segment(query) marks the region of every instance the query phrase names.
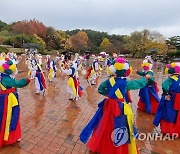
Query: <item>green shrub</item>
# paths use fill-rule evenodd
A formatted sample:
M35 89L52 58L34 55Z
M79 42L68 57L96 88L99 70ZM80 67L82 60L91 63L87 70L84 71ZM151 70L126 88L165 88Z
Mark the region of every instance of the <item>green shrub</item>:
M169 57L176 57L176 58L180 57L180 50L179 50L175 52L168 52L167 55Z
M2 46L0 46L0 53L4 53L2 52L7 53L9 52L7 48Z
M40 50L39 53L43 55L46 55L50 53L46 50Z

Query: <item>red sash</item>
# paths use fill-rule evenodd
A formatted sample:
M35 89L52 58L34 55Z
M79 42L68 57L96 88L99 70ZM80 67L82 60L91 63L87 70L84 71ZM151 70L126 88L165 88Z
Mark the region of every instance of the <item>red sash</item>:
M7 94L16 92L16 88L9 88L11 89L1 90L0 89L0 94Z

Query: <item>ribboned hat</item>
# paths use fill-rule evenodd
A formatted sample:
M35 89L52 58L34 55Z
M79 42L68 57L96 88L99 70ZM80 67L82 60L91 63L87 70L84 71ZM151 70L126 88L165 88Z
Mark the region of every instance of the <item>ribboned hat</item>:
M8 58L1 57L0 60L0 73L4 73L8 75L10 75L14 72L15 72L17 68L16 66L17 65L13 63L13 61Z
M147 58L146 56L141 65L141 66L144 71L147 71L152 70L153 64L153 60L152 62L151 57L147 56Z
M0 55L0 58L6 58L7 56L3 51Z
M14 53L12 52L8 52L7 55L8 58L12 59L14 55Z
M46 55L46 58L50 58L50 55Z
M129 76L132 72L132 68L129 63L125 58L121 58L119 57L115 59L107 69L107 73L110 75L114 75L113 74L117 76L118 77L125 77Z
M79 53L75 53L75 57L78 58L79 57Z
M180 62L172 62L174 63L167 64L165 70L165 74L180 74Z

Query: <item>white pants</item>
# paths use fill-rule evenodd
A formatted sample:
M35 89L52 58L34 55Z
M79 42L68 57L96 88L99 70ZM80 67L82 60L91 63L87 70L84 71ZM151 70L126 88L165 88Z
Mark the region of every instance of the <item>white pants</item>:
M56 75L56 73L53 69L52 75L49 79L49 82L50 80L51 82Z
M40 84L37 77L35 77L35 83L36 93L39 93L44 91L44 88L41 92L40 88Z
M75 99L77 97L73 95L75 94L74 93L71 87L67 86L67 91L70 95L71 100L72 99Z
M93 84L96 84L96 81L95 83L97 76L96 72L95 74L94 72L93 75L91 75L90 79L89 77L89 82Z
M31 74L30 78L34 79L36 74L36 70L32 70L31 73Z

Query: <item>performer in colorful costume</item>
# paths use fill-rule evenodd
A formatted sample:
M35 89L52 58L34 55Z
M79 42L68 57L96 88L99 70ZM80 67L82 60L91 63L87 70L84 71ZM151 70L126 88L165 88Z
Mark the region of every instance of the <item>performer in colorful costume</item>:
M108 69L109 74L113 74L114 76L105 81L99 86L98 91L101 94L107 97L103 101L98 104L98 109L94 116L91 120L83 130L80 135L80 139L85 145L87 142L87 146L91 151L96 152L103 154L137 154L137 150L135 141L134 136L137 132L133 125L133 120L134 116L130 105L126 103L125 99L126 91L138 89L142 88L146 85L149 75L145 76L138 80L126 80L126 77L130 75L132 68L127 60L123 58L116 58Z
M144 111L149 114L155 114L159 104L160 100L159 96L158 95L158 91L157 84L154 80L154 75L152 70L153 64L149 56L143 61L142 66L143 70L141 71L137 71L137 74L141 76L144 76L148 74L152 76L153 78L150 79L147 84L144 88L140 89L139 93L139 97L140 97L138 102L138 106L141 111Z
M6 58L6 54L3 52L4 53L0 53L0 58Z
M56 73L57 69L56 64L56 60L51 60L50 63L50 67L48 76L49 82L52 82L52 80L55 76L56 78Z
M112 62L112 57L111 59L107 53L105 61L105 67L106 67L110 66Z
M9 58L13 63L14 64L17 66L17 65L22 58L21 55L18 60L16 53L10 52L8 53L7 54L7 58ZM14 71L13 76L11 74L11 77L16 78L14 77L18 74L18 70L16 66L16 70Z
M16 53L10 52L8 54L7 52L7 57L14 63L12 64L16 64L17 65L19 63Z
M76 73L75 71L76 74L76 78L79 79L79 72L77 71L82 71L83 69L80 57L78 53L75 54L75 59L73 61L73 68L74 66Z
M31 62L33 66L36 66L34 68L36 72L35 77L35 86L36 90L35 94L40 94L40 93L44 94L46 88L46 84L43 72L42 71L41 67L38 63L37 65L37 62L34 58Z
M16 64L12 64L14 63L8 58L0 58L0 106L0 148L4 145L12 144L18 141L20 141L21 137L20 118L20 109L18 97L18 93L16 88L21 88L26 86L29 84L30 80L25 78L20 80L15 80L15 79L11 77L15 71L16 69Z
M78 100L78 98L82 96L82 87L81 87L79 82L76 76L76 72L75 74L76 71L74 67L73 68L73 63L71 62L69 62L67 67L67 65L65 65L65 68L61 67L61 71L65 74L68 75L67 90L67 91L70 95L70 99L68 100Z
M47 55L46 58L46 66L45 66L48 71L49 71L50 67L50 55Z
M33 63L33 59L32 61L29 57L27 61L28 69L28 76L30 76L30 79L35 79L36 73L36 63Z
M161 131L163 134L168 133L169 133L172 135L174 133L178 133L179 136L180 134L180 75L180 63L171 63L166 66L165 73L168 74L169 74L169 78L164 81L162 85L163 92L158 109L156 113L154 121L154 125L157 126L160 124Z
M88 69L86 78L88 82L92 85L96 85L96 80L98 75L97 74L100 70L99 61L97 57L95 57L94 62L93 60L92 66Z
M43 65L42 56L41 54L37 54L36 57L37 62L41 67L41 69Z

